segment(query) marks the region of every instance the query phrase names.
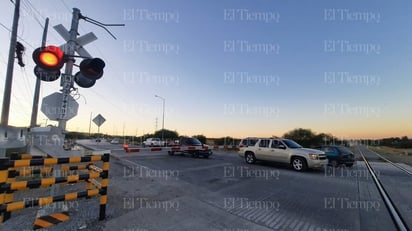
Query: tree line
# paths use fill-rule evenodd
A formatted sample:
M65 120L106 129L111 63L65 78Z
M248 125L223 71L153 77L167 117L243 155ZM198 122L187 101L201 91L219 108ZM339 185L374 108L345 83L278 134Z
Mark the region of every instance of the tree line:
M395 137L380 139L340 139L328 133L314 133L311 129L297 128L283 134L282 138L291 139L302 145L304 147L314 147L322 145L339 145L346 146L352 144L360 144L372 146L387 146L397 148L412 148L412 140L406 136L400 137ZM153 133L149 133L141 136L114 136L94 133L92 134L77 132L66 132L66 139L79 139L102 138L111 139L116 138L127 139L128 143L133 142L139 143L151 137L163 138L170 141L176 140L181 137L178 132L166 129L162 130L159 130ZM228 136L217 138L211 138L201 134L199 134L192 137L198 138L203 143L211 145L238 145L241 139ZM276 136L272 136L272 138L280 138Z

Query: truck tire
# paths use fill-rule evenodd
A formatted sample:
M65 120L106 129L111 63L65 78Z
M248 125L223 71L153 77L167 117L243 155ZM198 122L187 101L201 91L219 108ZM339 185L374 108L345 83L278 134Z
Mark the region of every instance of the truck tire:
M292 168L296 171L305 171L307 168L307 164L305 159L301 157L293 157L291 161Z

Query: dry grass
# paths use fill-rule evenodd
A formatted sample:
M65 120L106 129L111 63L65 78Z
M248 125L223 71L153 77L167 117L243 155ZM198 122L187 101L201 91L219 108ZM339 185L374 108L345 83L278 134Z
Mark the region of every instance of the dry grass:
M403 149L393 148L384 146L381 146L377 147L368 147L372 150L380 154L390 160L394 162L399 162L407 164L411 166L412 166L412 149Z

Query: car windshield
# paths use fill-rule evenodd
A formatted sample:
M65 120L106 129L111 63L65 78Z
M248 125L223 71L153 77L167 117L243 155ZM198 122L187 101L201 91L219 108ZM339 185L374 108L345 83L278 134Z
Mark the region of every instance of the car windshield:
M348 148L344 147L337 147L337 148L341 153L346 154L352 154L352 153Z
M190 138L186 140L185 144L188 145L200 145L202 144L198 139L194 138Z
M286 147L293 148L302 148L302 146L297 143L296 142L291 140L283 139L282 141L288 146Z

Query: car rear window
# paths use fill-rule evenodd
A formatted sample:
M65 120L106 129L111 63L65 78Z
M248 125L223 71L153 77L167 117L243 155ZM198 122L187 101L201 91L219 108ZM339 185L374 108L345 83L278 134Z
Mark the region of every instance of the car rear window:
M244 139L243 141L242 139L241 146L254 146L258 140L259 139Z

